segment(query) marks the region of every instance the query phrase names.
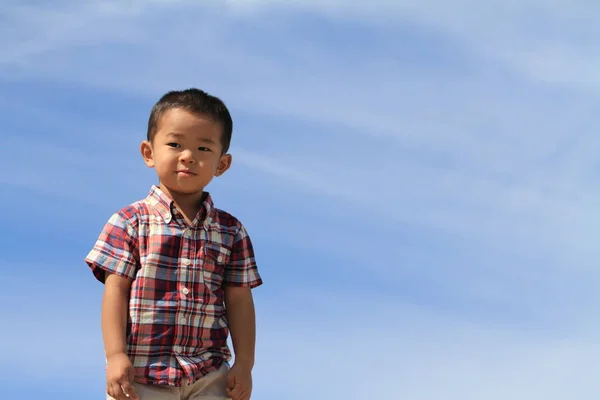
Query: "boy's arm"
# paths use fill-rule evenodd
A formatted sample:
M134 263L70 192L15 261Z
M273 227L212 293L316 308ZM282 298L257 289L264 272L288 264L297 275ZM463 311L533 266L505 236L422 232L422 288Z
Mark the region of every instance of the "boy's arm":
M250 370L253 368L255 359L255 344L256 332L255 311L253 299L250 287L237 287L228 285L224 287L227 318L235 355L235 364L240 365Z
M128 308L129 294L132 280L126 278L106 272L105 285L102 306L102 310L101 323L106 357L109 358L116 354L126 354L126 329L128 314Z
M105 278L105 286L102 304L102 315L101 320L107 366L107 393L113 398L119 400L140 400L133 387L134 373L133 367L127 354L126 331L128 312L129 295L132 279L112 274L107 272Z
M111 216L85 260L97 279L105 284L102 304L101 321L103 338L107 365L106 375L107 379L107 394L117 400L135 400L139 398L133 389L134 369L127 353L126 334L128 318L128 311L130 289L139 267L139 254L137 244L137 231L136 226L132 220L133 216L122 211Z
M256 334L255 311L251 289L261 285L262 281L256 265L252 243L245 229L240 223L234 241L229 262L225 271L223 288L225 297L226 314L234 349L235 361L227 377L227 393L232 400L247 400L251 397L252 385L252 378L251 373L255 359L255 338Z

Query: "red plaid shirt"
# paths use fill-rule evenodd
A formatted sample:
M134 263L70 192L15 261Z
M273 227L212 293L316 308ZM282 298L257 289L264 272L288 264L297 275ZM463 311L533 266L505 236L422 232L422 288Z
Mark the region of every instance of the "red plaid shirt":
M207 195L198 214L190 227L171 201L158 187L154 186L146 198L120 210L111 217L85 260L99 281L104 282L105 271L132 279L127 330L127 350L135 370L135 381L144 384L180 386L185 376L191 383L208 373L217 369L232 357L226 341L229 333L225 312L223 285L254 287L263 284L255 262L253 247L244 226L231 215L214 207L210 195Z

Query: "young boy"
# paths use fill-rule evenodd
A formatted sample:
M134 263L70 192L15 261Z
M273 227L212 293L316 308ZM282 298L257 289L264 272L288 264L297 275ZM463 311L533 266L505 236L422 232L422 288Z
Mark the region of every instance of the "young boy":
M101 320L107 366L106 370L108 399L125 400L227 399L248 400L251 393L255 346L255 313L251 289L262 284L250 239L244 227L235 217L214 207L210 194L204 190L214 176L220 176L230 167L232 158L228 153L232 132L232 121L228 110L221 100L197 89L166 93L153 107L148 124L147 139L141 143L141 154L147 166L156 170L159 184L153 185L147 197L120 210L111 217L85 260L98 280L104 284ZM235 363L229 368L231 355L226 342L230 332L235 354Z

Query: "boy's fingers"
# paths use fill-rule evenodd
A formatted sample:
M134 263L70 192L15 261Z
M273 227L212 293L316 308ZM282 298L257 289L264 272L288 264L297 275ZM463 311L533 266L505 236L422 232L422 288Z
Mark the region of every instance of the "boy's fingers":
M127 399L132 400L139 400L139 399L135 390L131 384L129 380L124 380L121 384L121 388L123 393Z
M236 397L232 397L232 399L237 400L247 400L250 398L250 394L248 392L244 391L240 391L240 392Z
M231 374L228 374L226 378L227 384L227 385L229 388L233 388L235 385L236 384L236 380L235 375Z
M249 400L251 395L251 391L249 390L245 390L241 396L241 400Z
M118 400L126 400L128 399L124 398L123 399L124 395L120 385L116 382L113 382L109 384L109 388L108 393L113 399Z
M233 399L238 399L241 397L242 391L240 385L236 385L233 389L228 390L228 395Z

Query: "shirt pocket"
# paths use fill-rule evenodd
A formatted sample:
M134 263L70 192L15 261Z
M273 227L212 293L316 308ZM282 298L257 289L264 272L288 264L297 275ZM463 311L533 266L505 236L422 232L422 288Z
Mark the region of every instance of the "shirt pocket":
M209 244L204 247L204 261L203 276L205 285L208 290L212 292L216 292L220 290L222 286L226 268L230 260L231 254L231 250L218 244Z

